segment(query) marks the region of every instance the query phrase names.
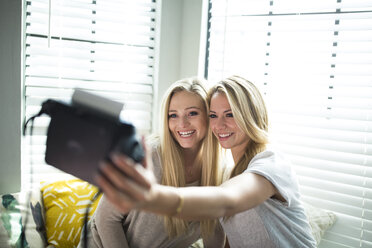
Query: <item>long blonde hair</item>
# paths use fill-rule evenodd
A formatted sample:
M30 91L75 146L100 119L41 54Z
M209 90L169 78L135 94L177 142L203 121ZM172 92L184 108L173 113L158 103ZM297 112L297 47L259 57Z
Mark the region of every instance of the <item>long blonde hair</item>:
M195 78L186 78L173 83L169 88L163 98L161 111L162 123L162 128L160 131L160 151L163 171L162 182L163 185L178 187L184 187L186 184L185 179L184 166L185 166L182 154L182 148L174 138L169 130L168 118L170 101L175 93L185 91L198 95L203 102L205 109L205 114L209 113L209 106L207 103L207 91L205 87L203 79ZM221 178L219 166L215 163L219 160L217 156L213 158L213 156L216 152L208 154L206 147L212 147L209 145L205 145L212 140L204 138L195 160L202 164L201 183L200 181L201 186L215 186L221 184ZM169 237L174 237L185 233L188 229L188 221L182 220L182 219L165 216L164 218L165 224ZM201 231L203 237L207 237L214 229L216 221L201 221ZM209 127L209 118L207 118L207 124Z
M245 150L244 154L239 161L235 161L235 165L230 175L231 178L242 173L247 167L252 158L257 154L265 150L268 140L268 116L266 106L264 100L257 87L249 81L239 76L231 76L219 82L210 89L208 96L208 103L209 105L213 95L218 92L226 95L232 111L235 121L239 127L249 138L249 142ZM217 137L211 137L211 142L214 144L218 143Z

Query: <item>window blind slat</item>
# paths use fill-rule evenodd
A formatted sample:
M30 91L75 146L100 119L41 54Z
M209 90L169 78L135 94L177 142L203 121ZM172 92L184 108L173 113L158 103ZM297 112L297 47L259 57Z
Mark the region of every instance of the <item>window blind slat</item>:
M333 108L330 112L330 107L326 105L322 107L317 108L313 107L302 106L302 108L298 108L292 107L291 109L285 108L289 106L283 105L285 106L277 106L270 108L277 113L284 113L291 114L315 116L327 118L331 117L342 120L343 119L355 120L371 122L372 118L369 114L372 110L365 109L353 110Z
M64 84L67 85L63 88L74 88L80 85L83 85L85 89L100 90L106 89L108 92L110 88L116 91L124 90L120 86L120 90L117 86L121 84L125 84L148 85L152 85L152 78L148 75L139 75L135 77L125 77L118 81L111 81L105 80L101 81L97 80L91 81L77 80L67 79L63 79ZM51 88L55 87L59 87L61 83L61 78L56 78L34 77L26 77L26 84L30 86L38 86L45 87L49 86ZM102 86L104 85L108 85L110 87Z
M25 75L28 76L53 77L51 78L63 78L81 80L88 80L92 81L97 80L102 81L106 80L113 81L119 81L127 76L132 77L143 75L148 75L148 73L152 73L153 69L145 66L138 68L134 67L133 70L123 71L124 70L116 71L103 71L98 70L94 71L86 70L79 70L74 68L68 67L56 67L44 65L42 66L35 66L35 68L27 67L25 71Z
M128 22L132 20L138 20L138 18L142 16L146 16L155 17L155 12L151 11L156 8L156 3L149 1L143 1L142 3L137 1L128 2L120 2L110 3L107 1L101 1L94 4L92 1L83 2L73 1L53 1L51 8L54 17L64 16L80 18L84 20L91 16L92 11L95 11L95 16L100 15L98 14L103 13L105 18L102 19L105 20L110 19L114 17L119 18ZM28 2L32 3L27 7L27 12L34 14L43 14L47 15L49 12L49 1L37 1L33 0ZM132 17L131 19L125 19L122 14L128 15Z
M141 102L150 104L152 101L151 94L147 95L148 94L132 94L130 93L134 91L127 90L129 91L125 91L125 93L112 91L113 92L101 90L101 91L90 92L104 97L112 98L113 100L124 101L128 100L129 101L139 101ZM73 89L68 89L70 90L65 89L55 88L56 89L50 88L45 88L27 87L26 90L26 96L37 96L44 97L46 96L54 98L55 97L67 96L71 96L73 92Z
M299 125L309 127L316 127L328 129L341 130L357 131L364 132L371 132L372 128L372 124L366 121L350 120L344 119L346 120L341 120L337 119L320 117L303 115L299 116L295 116L285 113L277 114L273 112L271 115L273 119L280 120L281 125L282 124L286 123L294 125Z
M359 110L368 110L372 109L372 99L359 97L360 98L349 96L336 96L333 94L329 98L330 94L322 93L324 94L319 94L311 96L307 95L303 91L303 94L296 95L290 99L282 99L278 106L276 106L276 109L290 108L293 107L293 103L301 100L301 104L295 106L299 108L303 107L312 108L310 107L319 108L328 108L345 109L349 111L353 111L354 109ZM292 88L289 86L283 85L283 88ZM349 92L345 92L345 95L350 95ZM304 84L305 89L307 84ZM313 86L316 87L316 85Z
M149 66L153 63L153 59L149 57L153 54L143 54L145 55L134 54L132 55L127 52L119 53L119 54L112 52L98 51L91 55L91 50L81 51L83 50L62 50L48 51L48 53L44 53L38 51L37 48L30 48L26 50L26 55L32 57L28 60L28 64L45 64L45 60L49 61L58 65L58 56L62 54L66 56L70 56L70 58L63 61L61 63L67 63L75 60L79 62L83 62L86 61L90 67L97 66L96 64L92 65L92 61L96 62L100 61L113 64L115 63L120 64L129 63L140 64L144 64Z
M280 135L276 135L275 138L278 143L286 144L294 146L298 146L314 148L322 149L326 151L333 151L364 155L371 156L371 162L372 160L372 144L360 143L347 142L341 141L335 141L323 139L319 139L310 137L300 136L295 136L284 134Z
M82 57L92 57L92 51L94 51L94 56L98 56L99 59L101 57L95 53L106 53L110 54L117 53L119 54L113 57L121 55L126 55L121 59L126 59L126 57L132 58L135 56L147 56L154 57L154 50L150 47L132 46L126 45L117 41L114 43L99 43L76 41L72 40L56 39L51 39L49 48L48 46L48 41L45 37L27 36L26 39L26 43L29 44L26 48L26 55L59 55L57 56L66 55L73 55L77 54ZM108 58L102 56L102 59L110 59ZM46 46L49 49L45 49ZM88 55L84 53L89 53Z
M371 156L360 154L355 154L336 151L317 149L314 147L299 146L283 143L280 149L289 154L299 155L303 155L315 158L323 159L338 162L346 162L352 164L360 165L364 165L372 163L372 159Z
M299 177L301 181L301 190L305 187L309 188L310 189L322 190L327 189L327 192L334 192L339 194L343 197L347 198L349 196L355 197L364 200L362 199L367 199L372 200L372 191L370 190L366 192L365 188L336 182L329 181L325 181L321 179L317 179L315 178L309 177L306 175L300 175Z
M309 196L316 197L324 200L338 202L336 203L347 205L354 208L361 213L362 213L363 209L359 206L364 206L364 213L363 213L367 218L367 216L371 216L372 218L372 210L368 210L368 209L372 209L372 199L367 199L363 197L361 198L343 194L341 193L333 192L315 188L304 186L301 187L301 192L306 195ZM362 214L355 216L356 217L362 216Z
M297 137L305 137L314 138L322 140L326 140L335 141L356 143L361 145L364 144L372 144L372 133L364 132L359 132L343 130L338 130L326 129L310 127L305 127L296 125L286 124L282 124L277 122L272 129L272 133L273 132L279 135L277 136L285 135Z
M66 37L66 39L85 40L85 41L98 42L122 43L129 44L135 44L141 46L154 46L153 37L154 39L154 34L151 32L148 32L152 35L148 38L148 34L138 35L137 34L133 35L129 35L126 33L122 33L118 32L116 33L100 32L92 35L92 31L88 31L82 28L80 29L68 30L65 28L60 28L51 30L51 36L60 38L61 37ZM41 35L46 37L48 34L48 29L43 28L36 25L32 27L30 26L26 28L28 33L37 35Z

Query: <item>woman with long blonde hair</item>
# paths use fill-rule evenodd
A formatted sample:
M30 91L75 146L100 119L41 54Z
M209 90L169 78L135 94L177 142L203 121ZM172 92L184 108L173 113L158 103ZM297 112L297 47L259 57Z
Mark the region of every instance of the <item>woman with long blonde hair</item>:
M254 84L239 76L232 76L221 81L210 90L208 99L209 105L210 128L213 133L210 146L217 143L222 147L230 150L235 164L229 179L219 186L179 188L170 187L156 184L138 170L130 160L125 160L123 155L115 155L115 163L120 169L129 175L133 181L137 182L136 188L127 185L114 188L102 177L98 177L97 181L112 203L121 211L134 208L164 215L170 215L189 220L201 220L218 218L227 236L227 247L317 247L300 199L300 195L295 173L292 171L290 163L280 152L268 147L269 140L268 131L268 115L264 101L258 89ZM109 179L122 178L113 174L110 168L106 166L102 170ZM131 193L131 199L121 196Z
M196 78L187 78L176 82L170 86L163 98L161 116L160 132L149 137L146 142L152 155L153 170L156 180L159 184L176 187L197 186L215 186L221 183L220 169L215 159L211 161L207 153L206 137L209 121L207 115L208 111L207 96L204 80ZM200 238L202 234L205 247L223 247L224 236L216 220L198 221L189 221L170 216L159 217L153 214L134 210L123 212L117 211L104 194L89 224L90 233L88 241L88 247L160 247L188 247ZM116 166L110 165L117 172Z

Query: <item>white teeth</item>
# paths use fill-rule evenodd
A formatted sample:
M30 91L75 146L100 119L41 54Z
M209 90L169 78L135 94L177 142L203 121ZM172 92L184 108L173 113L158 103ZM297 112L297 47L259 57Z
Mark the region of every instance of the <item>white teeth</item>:
M232 133L227 133L229 134L219 134L219 137L224 138L230 136L231 136Z
M179 131L178 134L179 132L180 136L184 137L188 137L192 135L195 131L196 130L192 131L188 131L184 132Z

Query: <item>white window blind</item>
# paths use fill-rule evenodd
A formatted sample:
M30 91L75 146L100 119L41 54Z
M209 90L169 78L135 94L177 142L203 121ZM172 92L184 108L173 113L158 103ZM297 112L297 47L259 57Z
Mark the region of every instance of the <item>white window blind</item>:
M315 1L293 0L210 0L210 20L208 54L206 62L208 80L214 82L233 74L239 74L256 83L264 93L269 109L272 135L279 148L289 155L299 178L303 200L315 206L333 211L337 214L338 221L324 236L319 247L372 247L372 0L321 0Z
M140 134L150 133L152 126L153 89L155 81L154 76L155 71L156 35L157 4L154 0L25 0L25 6L24 91L24 116L25 120L39 111L42 102L49 98L67 101L71 98L74 88L79 88L124 103L124 109L121 114L124 119L133 123ZM31 159L28 155L23 158L22 178L23 188L28 187L30 169L29 164L32 159L34 176L33 181L36 185L40 180L48 179L56 170L44 163L45 152L46 130L49 123L49 117L43 116L35 120L34 133L31 144L29 135L24 139L23 154L32 154ZM55 176L62 178L63 174L59 173Z

